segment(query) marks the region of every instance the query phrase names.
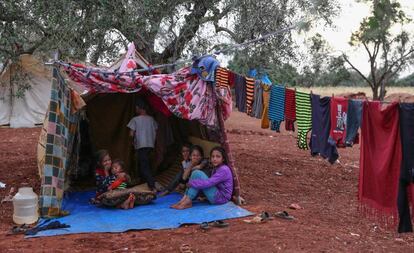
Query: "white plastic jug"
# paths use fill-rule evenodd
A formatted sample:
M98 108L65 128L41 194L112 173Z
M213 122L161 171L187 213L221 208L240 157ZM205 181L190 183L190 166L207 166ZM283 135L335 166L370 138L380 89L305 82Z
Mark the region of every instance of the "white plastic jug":
M13 208L14 206L13 221L17 224L31 224L37 221L39 216L38 213L38 197L33 191L32 187L21 187L13 198Z

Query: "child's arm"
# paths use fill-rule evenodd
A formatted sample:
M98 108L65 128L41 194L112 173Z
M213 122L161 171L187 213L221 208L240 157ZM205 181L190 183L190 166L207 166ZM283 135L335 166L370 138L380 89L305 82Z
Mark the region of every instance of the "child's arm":
M119 178L114 181L108 188L108 190L112 190L118 188L122 183L126 182L126 179L122 177L123 178Z
M192 167L192 170L200 170L206 167L208 163L208 159L203 159L199 165Z

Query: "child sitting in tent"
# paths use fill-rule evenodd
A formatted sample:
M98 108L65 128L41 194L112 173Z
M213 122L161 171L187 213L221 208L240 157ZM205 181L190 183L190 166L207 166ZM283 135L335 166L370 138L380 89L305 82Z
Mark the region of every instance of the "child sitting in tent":
M192 171L197 170L203 170L206 174L210 175L206 165L208 164L208 160L204 159L204 154L203 150L200 146L196 145L192 146L189 144L184 144L181 151L183 158L182 164L182 168L170 184L169 184L164 192L159 195L164 196L174 191L178 187L184 189L190 175Z
M130 135L133 139L133 144L138 158L140 171L141 176L145 179L151 191L163 191L162 186L157 182L155 180L151 172L152 172L150 165L149 156L155 145L155 141L158 125L154 118L148 114L148 107L146 103L142 100L138 100L135 107L137 116L130 120L127 126L130 130Z
M131 181L131 179L129 175L125 173L124 168L124 162L119 159L117 159L112 162L111 174L109 177L109 183L108 190L122 189L126 189L128 185Z
M225 150L221 147L214 147L210 153L210 161L213 168L212 175L210 177L200 170L193 171L188 182L188 188L182 199L177 203L171 206L173 209L184 209L192 207L192 202L197 196L200 191L204 193L206 197L211 204L224 204L231 200L233 189L233 176L231 170L228 166L228 159Z
M96 191L96 198L97 198L102 194L108 190L109 183L108 181L108 177L109 177L112 164L112 161L108 151L106 150L99 150L97 153L97 165L95 171L95 178L97 190ZM94 200L91 201L94 202Z

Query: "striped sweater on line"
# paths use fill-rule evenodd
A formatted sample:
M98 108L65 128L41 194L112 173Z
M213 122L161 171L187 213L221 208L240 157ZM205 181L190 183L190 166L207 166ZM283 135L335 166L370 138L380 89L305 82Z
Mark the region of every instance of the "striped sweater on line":
M229 77L228 71L227 69L220 67L218 67L216 71L216 87L221 88L230 88L229 81L228 75Z
M308 130L311 128L312 120L311 114L312 110L311 107L310 94L305 93L296 91L296 116L298 128L298 130Z
M268 116L271 121L275 121L280 122L284 120L284 109L285 91L285 87L278 85L272 85L271 88L270 94L269 107Z
M251 114L252 110L253 103L254 99L254 86L255 80L252 78L250 78L246 77L246 112L249 116Z

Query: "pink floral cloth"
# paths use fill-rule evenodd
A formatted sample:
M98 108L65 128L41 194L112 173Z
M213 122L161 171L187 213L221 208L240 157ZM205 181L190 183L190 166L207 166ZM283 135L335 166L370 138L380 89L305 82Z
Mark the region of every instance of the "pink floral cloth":
M89 93L128 93L137 92L143 87L160 97L164 103L172 113L178 117L189 120L197 120L208 127L217 128L218 124L217 114L215 108L217 97L213 92L215 92L215 88L194 75L190 75L190 67L183 68L172 74L159 74L147 76L140 75L136 73L133 74L129 73L118 74L111 72L106 72L102 69L91 69L78 64L74 64L65 67L66 71L71 79L85 88ZM230 91L223 97L217 96L227 101L227 106L231 98ZM224 118L228 117L229 111L224 109Z

